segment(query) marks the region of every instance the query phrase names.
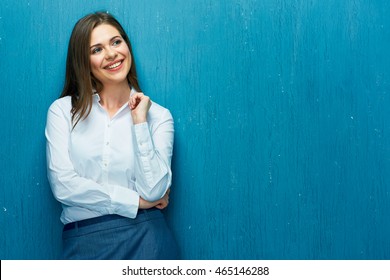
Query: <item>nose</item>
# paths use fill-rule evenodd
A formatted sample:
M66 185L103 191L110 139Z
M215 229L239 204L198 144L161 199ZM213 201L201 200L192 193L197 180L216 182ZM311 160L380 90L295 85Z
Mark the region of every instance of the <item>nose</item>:
M117 54L114 50L110 49L108 49L106 53L106 59L108 60L112 60L116 58Z

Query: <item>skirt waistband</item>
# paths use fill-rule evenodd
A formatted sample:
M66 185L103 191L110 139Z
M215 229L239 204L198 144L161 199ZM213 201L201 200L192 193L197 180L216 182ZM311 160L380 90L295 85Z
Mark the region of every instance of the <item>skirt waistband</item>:
M64 226L63 231L66 231L91 225L101 223L107 221L109 221L126 218L125 217L115 214L108 214L110 215L105 215L88 219L78 221L69 223ZM156 211L160 209L155 208L151 208L149 209L139 209L137 214L137 218L140 215L147 214L145 213Z

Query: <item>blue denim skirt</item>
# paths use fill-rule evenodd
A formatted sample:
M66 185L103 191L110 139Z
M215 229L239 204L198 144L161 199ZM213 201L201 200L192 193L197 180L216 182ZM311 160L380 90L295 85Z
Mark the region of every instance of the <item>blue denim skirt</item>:
M133 219L128 218L117 215L107 215L65 225L62 236L63 244L63 259L106 260L162 260L179 259L178 247L162 213L159 209L153 208L146 210L139 210L137 217Z

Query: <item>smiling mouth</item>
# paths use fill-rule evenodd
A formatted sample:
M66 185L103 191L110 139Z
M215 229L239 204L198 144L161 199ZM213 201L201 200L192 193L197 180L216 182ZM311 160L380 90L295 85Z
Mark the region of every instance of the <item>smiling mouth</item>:
M114 69L118 67L122 64L123 61L119 61L115 63L105 67L105 69L109 69L110 70Z

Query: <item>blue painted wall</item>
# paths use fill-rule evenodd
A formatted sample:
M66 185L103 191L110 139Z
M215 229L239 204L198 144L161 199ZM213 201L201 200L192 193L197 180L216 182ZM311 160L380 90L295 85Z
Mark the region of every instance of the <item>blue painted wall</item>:
M0 4L0 118L2 122L0 153L0 259L54 259L59 257L61 228L59 220L60 207L53 198L46 179L44 130L47 108L59 95L63 81L67 43L74 24L84 14L97 10L109 10L122 22L131 37L142 87L155 101L170 108L175 119L174 181L170 208L166 213L186 259L390 259L390 125L390 19L390 2L381 0L340 0L176 1L101 1L2 0Z

